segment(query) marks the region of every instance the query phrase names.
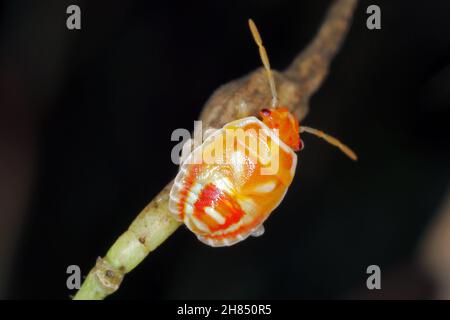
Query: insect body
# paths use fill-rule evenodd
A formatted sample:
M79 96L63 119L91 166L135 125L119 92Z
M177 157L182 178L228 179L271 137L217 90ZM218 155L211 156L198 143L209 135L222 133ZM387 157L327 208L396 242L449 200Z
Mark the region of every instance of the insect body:
M255 117L247 117L227 124L210 136L184 160L171 192L170 207L179 220L183 220L187 227L199 236L200 240L212 246L231 245L246 238L250 234L259 234L263 231L262 224L283 198L293 178L297 161L297 156L292 149L277 137L269 127ZM212 150L215 152L214 162L210 163L205 162ZM194 158L202 159L203 163L195 164ZM221 159L218 159L218 151L222 147ZM277 168L270 172L275 162L277 162ZM238 132L245 133L239 136Z
M320 137L339 148L351 158L356 160L356 156L351 150L336 139L318 130L298 125L298 120L286 108L278 106L277 94L266 51L253 21L249 20L250 29L258 46L263 63L267 73L272 94L272 108L262 109L259 115L260 119L249 117L233 121L208 136L203 144L193 150L182 162L170 194L169 209L178 220L183 221L190 230L195 233L200 241L215 247L232 245L245 239L250 235L259 236L264 232L263 223L283 199L293 179L298 158L294 151L299 151L303 146L300 136L300 132L307 132Z

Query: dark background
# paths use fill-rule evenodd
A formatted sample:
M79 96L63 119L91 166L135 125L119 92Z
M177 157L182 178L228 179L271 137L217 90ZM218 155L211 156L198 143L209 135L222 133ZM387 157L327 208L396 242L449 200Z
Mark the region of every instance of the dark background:
M76 264L86 273L140 211L176 173L177 167L170 162L171 132L177 128L191 129L205 101L218 86L244 75L261 65L247 26L247 18L253 17L260 29L275 69L284 69L314 36L331 1L173 1L28 1L16 0L3 3L0 36L0 135L0 213L1 253L0 298L66 299L75 292L66 289L66 266ZM361 160L355 164L317 138L305 137L306 149L300 153L296 177L283 203L269 219L264 237L246 241L230 248L210 248L200 243L183 227L126 277L121 288L111 298L249 298L364 298L367 265L379 264L383 275L383 288L375 297L433 297L427 288L432 285L415 265L417 247L446 195L449 185L450 42L449 1L361 1L343 48L333 62L329 77L311 102L310 112L304 123L336 135L356 150ZM72 3L82 7L82 30L70 32L66 27L66 7ZM366 7L372 3L382 7L382 30L366 29Z

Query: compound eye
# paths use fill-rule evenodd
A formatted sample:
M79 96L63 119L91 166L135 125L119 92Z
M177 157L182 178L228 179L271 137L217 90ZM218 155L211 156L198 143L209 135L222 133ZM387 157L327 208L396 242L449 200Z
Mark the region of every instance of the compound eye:
M271 113L272 112L268 109L265 108L260 111L262 115L269 116Z

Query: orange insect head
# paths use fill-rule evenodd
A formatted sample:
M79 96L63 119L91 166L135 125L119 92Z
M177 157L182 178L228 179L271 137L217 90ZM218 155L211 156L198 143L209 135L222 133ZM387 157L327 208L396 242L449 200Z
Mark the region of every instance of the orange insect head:
M281 140L295 151L299 151L302 147L302 144L299 133L299 124L297 119L287 108L283 107L264 109L260 110L260 115L263 122L265 124L271 129L277 129Z

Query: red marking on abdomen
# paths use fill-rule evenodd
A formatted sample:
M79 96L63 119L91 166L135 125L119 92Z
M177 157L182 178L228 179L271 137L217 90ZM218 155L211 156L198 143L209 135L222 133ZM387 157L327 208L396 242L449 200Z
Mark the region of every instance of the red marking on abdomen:
M199 197L194 206L194 215L208 226L212 232L219 230L227 229L230 226L238 222L243 217L245 213L241 208L237 201L230 195L224 191L216 187L213 183L205 185L205 186L200 193ZM211 207L225 219L225 224L220 224L206 213L205 210L207 207Z
M187 199L187 195L193 184L197 176L201 169L201 165L195 164L190 167L190 168L185 177L184 186L182 190L180 192L180 196L178 204L178 210L180 219L184 220L185 214L184 209L185 203Z

